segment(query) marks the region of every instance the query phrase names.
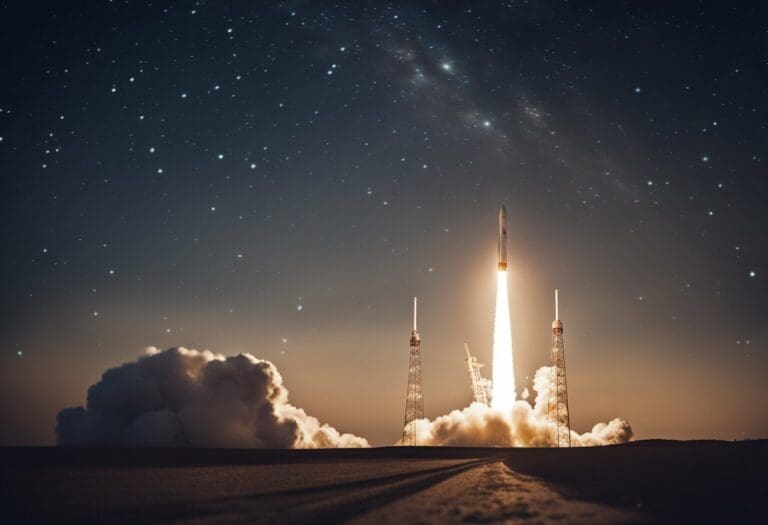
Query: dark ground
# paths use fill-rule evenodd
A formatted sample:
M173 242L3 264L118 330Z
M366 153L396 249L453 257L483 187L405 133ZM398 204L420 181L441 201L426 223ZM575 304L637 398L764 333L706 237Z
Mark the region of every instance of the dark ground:
M423 447L344 450L257 450L0 448L0 503L5 523L164 522L178 521L219 522L395 521L396 509L409 509L408 502L417 492L424 501L434 501L435 508L420 502L416 508L424 510L424 516L408 515L418 522L462 522L508 520L519 522L571 522L768 523L768 440L734 442L704 441L643 441L617 446L565 449L528 449ZM474 495L461 489L461 482L476 487L480 470L492 468L498 477L503 464L506 477L514 476L516 485L493 483ZM539 495L516 503L524 512L505 514L498 505L513 505L515 488ZM453 514L437 513L447 505L439 496L456 493L457 486L468 501L451 501ZM560 509L577 509L576 503L594 507L588 513L546 512L561 499ZM478 513L474 508L489 508L493 498L495 514ZM613 509L628 513L622 519ZM489 498L489 507L485 507L482 498Z

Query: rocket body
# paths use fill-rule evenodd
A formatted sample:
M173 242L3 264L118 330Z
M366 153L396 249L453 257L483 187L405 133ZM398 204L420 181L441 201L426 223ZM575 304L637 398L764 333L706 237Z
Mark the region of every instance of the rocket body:
M506 209L503 204L499 213L498 252L498 271L506 271L507 265L507 246Z
M516 397L510 315L508 292L506 207L502 206L499 213L498 252L498 263L496 301L493 343L493 386L491 407L510 413L514 405Z

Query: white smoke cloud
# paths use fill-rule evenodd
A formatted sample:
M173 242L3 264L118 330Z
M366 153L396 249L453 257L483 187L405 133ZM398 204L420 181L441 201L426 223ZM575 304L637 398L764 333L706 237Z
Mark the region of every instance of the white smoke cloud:
M177 348L162 351L150 347L146 354L137 360L106 371L99 382L89 387L86 407L67 408L59 412L56 425L57 441L59 445L92 446L176 446L246 448L291 448L368 447L368 442L364 438L340 432L288 403L288 392L276 367L268 361L258 359L248 354L226 357L209 352Z
M534 378L533 388L536 394L533 406L527 400L516 400L509 411L490 407L480 403L473 403L462 410L455 410L432 421L425 419L418 420L415 425L417 441L421 445L544 447L551 445L555 432L554 423L547 416L550 381L552 367L545 366L538 369ZM592 431L581 434L571 430L571 446L591 446L623 443L632 439L633 433L630 425L626 420L616 418L608 423L599 423L593 427Z

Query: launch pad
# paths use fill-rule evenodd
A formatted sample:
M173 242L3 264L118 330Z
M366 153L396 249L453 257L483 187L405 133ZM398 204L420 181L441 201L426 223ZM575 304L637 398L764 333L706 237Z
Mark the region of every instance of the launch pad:
M473 403L509 414L516 400L516 396L507 275L508 256L507 249L507 218L506 207L502 204L498 216L497 261L497 284L493 342L493 380L482 378L480 369L484 366L470 353L468 343L464 343L466 356L465 360ZM542 423L551 429L551 436L547 438L548 445L559 448L572 446L563 336L563 324L559 317L559 292L555 289L555 319L552 323L551 365L549 369L549 384L546 396L546 421ZM417 299L413 297L413 328L410 341L408 384L406 394L406 405L402 437L397 444L404 445L419 445L418 421L424 419L423 392L421 362L421 340L417 327Z

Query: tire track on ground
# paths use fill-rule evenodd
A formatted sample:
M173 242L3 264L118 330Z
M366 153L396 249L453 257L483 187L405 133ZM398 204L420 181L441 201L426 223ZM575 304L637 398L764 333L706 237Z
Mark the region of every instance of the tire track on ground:
M622 524L643 522L644 517L637 513L601 504L565 497L540 479L523 475L508 468L502 460L494 460L473 466L419 492L392 502L388 505L353 517L350 521L354 524L374 523L381 524L397 524L417 522L423 524L504 523L571 524Z

